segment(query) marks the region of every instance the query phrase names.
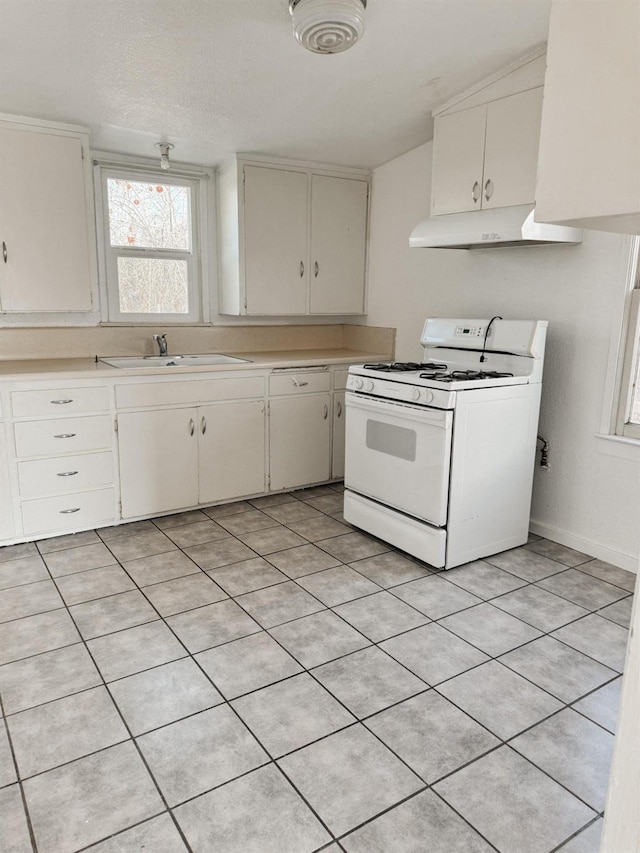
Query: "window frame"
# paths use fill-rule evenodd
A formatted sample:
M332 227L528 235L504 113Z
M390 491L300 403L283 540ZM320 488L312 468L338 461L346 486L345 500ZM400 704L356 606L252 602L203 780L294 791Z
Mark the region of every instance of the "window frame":
M615 434L623 438L640 440L640 423L632 423L629 419L634 396L635 384L634 368L637 368L637 364L640 357L640 280L636 275L636 282L628 297L626 338L625 342L615 428Z
M209 271L211 266L208 250L209 245L212 171L199 167L172 166L171 170L162 170L155 161L135 160L108 154L104 159L94 159L94 182L100 294L102 323L118 325L190 325L206 323L209 319L210 303ZM128 179L132 181L180 185L190 187L191 251L135 247L111 247L107 184L109 178ZM118 257L172 259L187 260L189 309L188 313L121 313L117 269Z

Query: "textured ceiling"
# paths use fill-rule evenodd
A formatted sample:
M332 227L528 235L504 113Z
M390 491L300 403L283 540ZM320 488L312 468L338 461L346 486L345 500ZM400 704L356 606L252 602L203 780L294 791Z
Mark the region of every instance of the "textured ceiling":
M313 55L299 46L292 37L287 0L0 0L0 111L89 125L93 148L156 156L155 142L161 139L175 143L174 160L216 164L239 151L357 166L376 166L431 138L430 110L437 104L546 40L550 0L369 0L365 38L347 53L330 56Z

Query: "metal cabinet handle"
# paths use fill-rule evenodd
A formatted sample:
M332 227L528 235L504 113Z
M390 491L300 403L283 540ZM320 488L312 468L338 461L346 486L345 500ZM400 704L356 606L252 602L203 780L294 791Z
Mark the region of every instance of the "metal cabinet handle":
M484 189L484 196L486 201L489 201L493 194L493 184L490 178L485 182Z
M304 275L304 265L303 261L300 261L300 277L303 277Z
M324 404L323 409L323 419L325 419L325 421L328 417L328 405L326 404Z
M190 436L193 436L195 431L195 424L193 419L191 418L189 421L189 432Z
M300 387L306 386L309 384L308 381L304 381L300 382L296 378L292 377L292 381L295 387L299 388Z
M479 193L480 185L478 181L476 180L473 185L472 192L472 200L474 204L478 202L479 198Z
M316 260L314 264L314 277L317 278L319 273L319 266L317 260Z
M337 404L337 416L339 419L342 415L342 405L340 401L338 401Z
M80 511L81 507L75 507L77 508L72 508L59 511L60 514L69 514L74 513Z
M57 405L68 404L73 402L73 399L62 399L58 400L51 400L50 403L53 404Z
M201 431L203 435L206 433L207 425L206 418L202 415L201 422Z
M57 439L65 439L74 437L78 434L72 433L68 433L70 434L60 434L53 436Z
M6 265L8 259L8 255L6 243L4 240L2 243L2 250L3 260Z
M78 471L70 471L66 472L62 472L57 474L58 477L68 477L73 476L78 474Z

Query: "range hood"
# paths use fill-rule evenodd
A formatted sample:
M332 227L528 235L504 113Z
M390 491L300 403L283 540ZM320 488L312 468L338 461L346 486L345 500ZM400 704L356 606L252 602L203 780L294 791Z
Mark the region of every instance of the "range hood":
M582 242L582 229L534 222L534 207L530 205L518 206L444 215L424 220L416 226L409 239L410 248L423 248L474 249L557 244L573 244Z

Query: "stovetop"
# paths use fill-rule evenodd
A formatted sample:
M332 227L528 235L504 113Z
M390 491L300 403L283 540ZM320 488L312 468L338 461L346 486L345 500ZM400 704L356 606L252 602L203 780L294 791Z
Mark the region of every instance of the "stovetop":
M371 363L352 367L350 373L360 376L383 379L414 386L452 390L463 390L475 388L527 383L528 375L516 375L512 372L488 369L484 369L475 360L473 366L462 363L449 363L433 361L418 362L403 362Z
M419 363L413 362L394 362L390 363L364 364L363 369L367 371L373 371L377 373L394 374L417 374L420 379L432 380L449 384L459 382L476 382L484 380L505 379L514 377L514 373L491 370L450 368L446 363L430 362Z

